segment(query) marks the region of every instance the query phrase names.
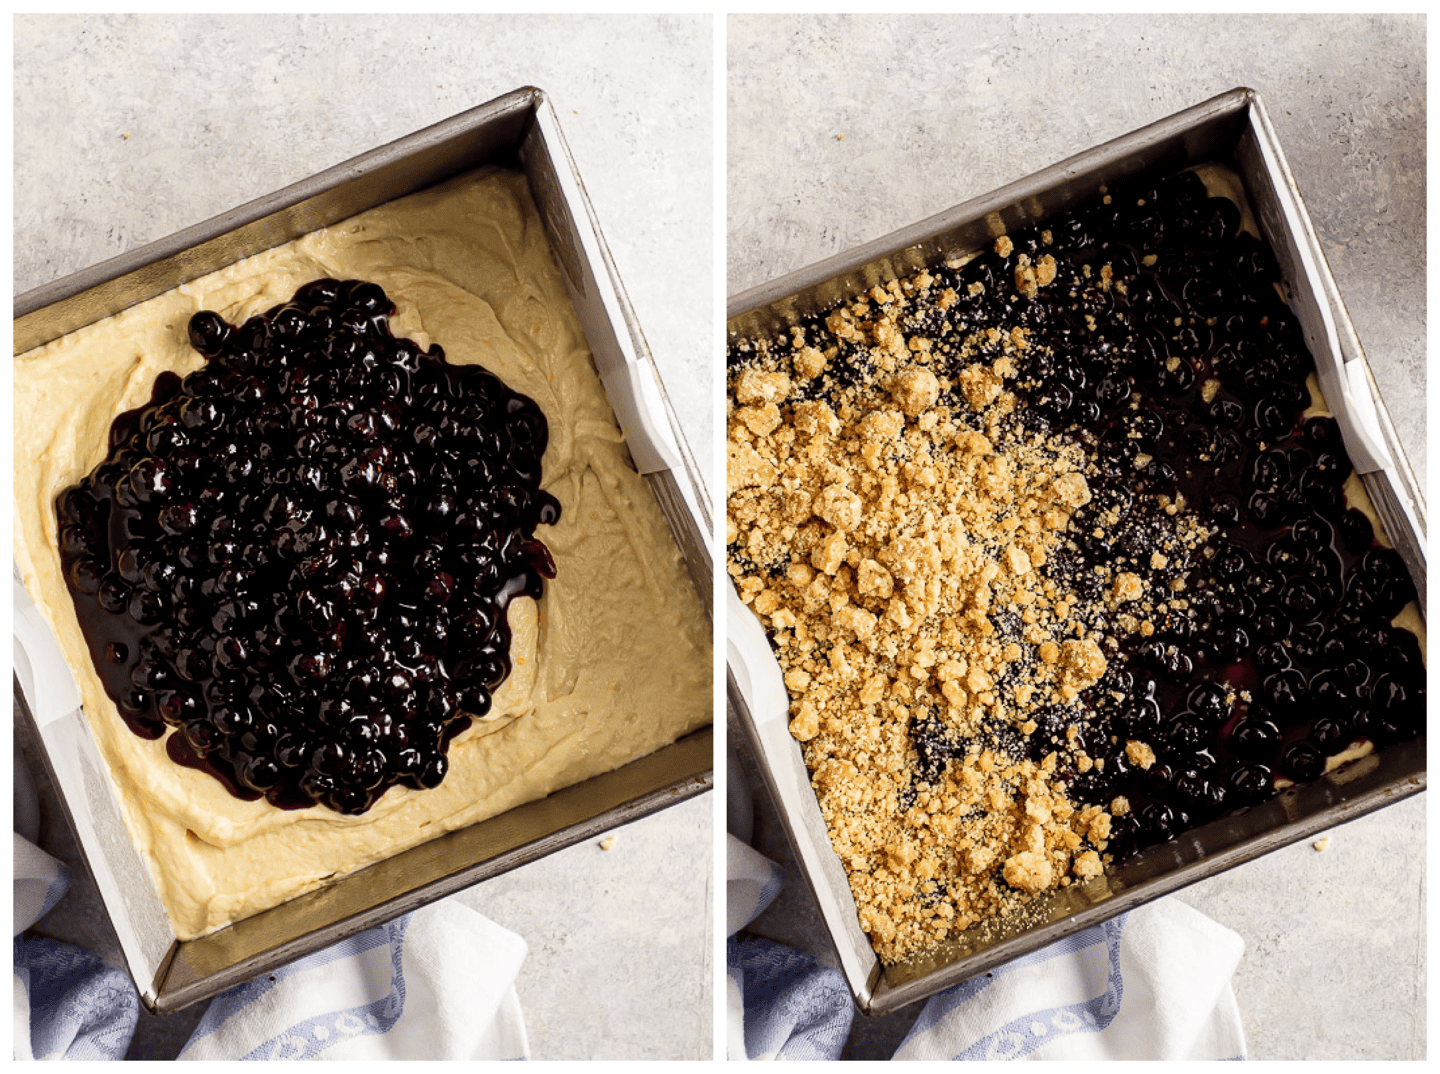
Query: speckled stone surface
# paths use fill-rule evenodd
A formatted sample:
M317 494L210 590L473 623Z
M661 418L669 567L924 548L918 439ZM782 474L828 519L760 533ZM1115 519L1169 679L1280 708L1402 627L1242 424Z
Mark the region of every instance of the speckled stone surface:
M1425 263L1426 30L1424 16L1030 16L927 17L733 16L727 20L727 289L732 295L899 228L1238 85L1260 91L1421 487L1426 474ZM1308 841L1187 889L1176 896L1238 932L1248 945L1235 981L1252 1058L1422 1058L1425 1054L1425 796L1420 796L1332 831L1327 851L1317 852ZM762 921L775 937L816 945L814 908L796 880ZM885 1057L918 1011L858 1020L846 1056ZM757 834L775 821L763 801L757 809Z
M625 286L703 473L709 474L712 434L713 217L712 18L698 17L265 16L246 17L24 16L14 21L14 233L16 294L161 237L516 88L533 84L548 92ZM611 851L583 844L457 896L526 938L531 950L517 984L535 1058L701 1059L712 1054L712 794L621 829ZM133 1057L173 1056L193 1025L194 1012L142 1022ZM52 932L104 941L104 928L84 931L97 905L80 884L45 922Z

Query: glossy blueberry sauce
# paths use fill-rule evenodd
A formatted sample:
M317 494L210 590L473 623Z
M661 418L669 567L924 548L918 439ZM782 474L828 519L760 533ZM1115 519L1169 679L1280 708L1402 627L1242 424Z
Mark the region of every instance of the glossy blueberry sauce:
M491 695L510 673L507 607L519 595L539 598L556 567L534 528L558 521L560 504L539 486L549 427L538 406L480 366L448 364L438 344L426 351L389 331L394 305L375 283L320 279L300 287L292 300L236 326L205 310L189 323L190 344L208 361L189 376L159 375L150 402L113 420L105 462L57 498L62 566L91 655L104 687L133 732L151 740L173 727L166 751L175 762L209 772L238 797L289 809L319 804L348 815L365 812L389 787L434 788L446 777L448 743L491 707Z

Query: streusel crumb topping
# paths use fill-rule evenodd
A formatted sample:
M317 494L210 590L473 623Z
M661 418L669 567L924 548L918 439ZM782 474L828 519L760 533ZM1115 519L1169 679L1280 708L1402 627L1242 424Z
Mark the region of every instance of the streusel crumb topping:
M1106 615L1121 605L1149 614L1174 595L1133 572L1118 572L1084 600L1050 564L1065 550L1073 514L1091 500L1085 453L1076 443L1038 433L1016 420L1015 382L1030 344L1023 329L966 331L943 319L935 335L913 329L916 311L954 306L956 294L925 273L880 288L829 315L821 328L793 329L788 339L754 342L730 372L727 531L730 575L769 631L791 695L791 732L801 743L822 811L877 953L887 962L901 961L986 918L1018 908L1032 895L1101 873L1110 814L1068 801L1057 769L1086 770L1095 763L1079 748L1060 748L1034 760L1020 739L1035 732L1037 710L1070 705L1107 671ZM1015 287L1029 296L1056 279L1054 258L1020 254L1014 268ZM868 377L834 376L837 355L859 347ZM1014 248L1002 237L995 251L1006 258Z

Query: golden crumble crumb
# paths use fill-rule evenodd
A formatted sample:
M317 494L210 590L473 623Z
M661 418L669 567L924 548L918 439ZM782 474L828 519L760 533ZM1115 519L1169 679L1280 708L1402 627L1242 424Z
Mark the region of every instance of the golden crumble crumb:
M1100 875L1104 870L1098 853L1092 849L1078 856L1071 867L1075 876L1083 879Z
M1115 578L1112 590L1112 595L1117 602L1129 602L1137 600L1144 594L1143 580L1138 576L1129 572L1120 572Z
M799 712L794 717L789 725L789 729L793 737L802 742L812 739L819 733L820 728L818 714L815 708L809 701L801 703Z
M1154 765L1156 758L1154 751L1148 744L1134 740L1127 742L1126 751L1127 756L1131 763L1140 768L1147 770Z
M751 370L741 374L736 383L735 392L736 401L743 405L770 403L779 403L790 393L790 378L783 373L773 372L768 373Z
M820 375L825 371L827 363L824 353L811 345L800 349L795 355L793 366L796 375L805 380L812 380Z
M1047 254L1041 256L1036 263L1036 283L1041 287L1047 286L1053 282L1057 274L1057 263L1052 255Z
M932 371L922 368L910 368L898 375L892 387L892 393L897 404L908 417L915 417L934 405L939 395L939 382Z
M1003 869L1003 876L1007 883L1020 890L1032 893L1045 890L1053 886L1054 870L1048 857L1042 851L1026 850L1006 860Z
M730 493L753 486L768 487L775 479L775 469L753 448L732 439L727 448L727 486Z
M860 499L852 490L837 484L825 486L815 504L815 514L842 532L855 529L860 523L863 507Z
M778 428L781 419L778 407L773 402L760 405L741 407L734 412L734 419L741 422L755 435L761 437L767 436Z
M1057 273L1057 265L1052 255L1045 254L1036 262L1032 263L1028 255L1022 253L1017 259L1014 273L1016 290L1029 299L1034 299L1040 288L1047 286L1054 281Z

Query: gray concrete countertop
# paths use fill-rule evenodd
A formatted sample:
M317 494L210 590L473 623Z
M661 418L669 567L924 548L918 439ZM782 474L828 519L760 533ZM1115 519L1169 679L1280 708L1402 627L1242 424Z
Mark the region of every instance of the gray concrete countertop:
M732 295L958 204L1084 149L1242 84L1260 91L1421 487L1426 475L1425 346L1425 24L1423 16L1031 16L932 17L734 16L727 20L727 289ZM1234 982L1253 1058L1417 1058L1425 1055L1425 801L1419 796L1333 831L1323 854L1303 842L1175 895L1239 933L1248 947ZM916 1010L880 1019L858 1019L847 1056L879 1058L891 1054ZM766 918L776 937L798 942L814 935L797 879Z
M250 17L21 16L14 22L14 286L18 293L158 238L521 86L536 85L549 92L615 261L704 475L712 459L712 20L708 17L256 16ZM622 828L612 850L585 843L456 896L527 939L531 951L517 983L535 1058L703 1058L712 1051L712 794ZM193 1011L163 1019L144 1018L131 1057L173 1056L199 1013ZM81 881L43 924L53 935L89 937L81 920L97 908ZM64 823L49 826L54 851L64 856Z

